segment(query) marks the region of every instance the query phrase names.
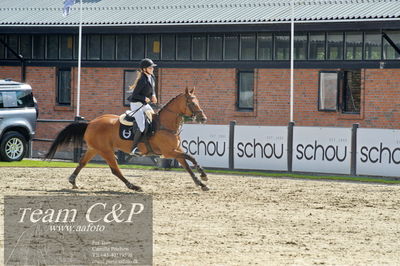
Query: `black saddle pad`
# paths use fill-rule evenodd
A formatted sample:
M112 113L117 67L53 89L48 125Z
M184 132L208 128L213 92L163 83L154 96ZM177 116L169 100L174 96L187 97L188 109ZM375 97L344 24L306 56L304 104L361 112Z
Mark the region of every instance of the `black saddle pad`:
M138 129L136 124L135 122L133 126L128 126L121 124L120 123L119 134L120 138L124 140L133 140L134 136L134 127L137 131Z
M136 121L133 121L133 126L127 126L120 123L119 134L120 138L124 140L133 140L136 130L139 130L138 125L137 127ZM155 129L152 122L151 124L148 119L146 119L145 130L144 135L149 137L153 135L154 135Z

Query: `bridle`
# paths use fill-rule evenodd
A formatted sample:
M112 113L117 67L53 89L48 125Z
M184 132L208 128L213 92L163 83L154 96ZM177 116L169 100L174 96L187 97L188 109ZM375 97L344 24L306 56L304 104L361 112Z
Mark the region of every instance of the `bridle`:
M186 103L185 112L186 114L186 110L188 107L192 114L191 118L194 119L196 116L196 118L201 117L199 116L203 114L203 111L201 109L197 110L195 110L195 106L197 106L190 100L194 99L194 97L189 95L185 95L186 99ZM185 116L184 114L183 116Z
M186 113L188 108L191 111L192 115L188 116L184 114L178 113L169 109L167 105L163 110L167 111L176 115L176 117L180 119L176 122L180 125L178 125L178 130L175 131L167 128L160 124L159 130L165 130L172 133L176 135L179 135L181 127L182 127L184 121L183 117L190 117L193 121L195 117L196 118L200 117L203 113L202 109L198 110L195 109L196 105L191 100L195 97L185 94L186 100L185 108L185 112L183 113Z
M201 110L197 110L195 109L196 105L191 100L195 97L188 95L185 94L186 99L185 112L183 113L187 113L187 109L189 109L190 110L192 114L191 116L187 116L187 115L175 112L169 109L168 107L163 109L169 112L173 113L177 116L184 117L191 117L193 120L195 117L199 117L204 112L200 109Z

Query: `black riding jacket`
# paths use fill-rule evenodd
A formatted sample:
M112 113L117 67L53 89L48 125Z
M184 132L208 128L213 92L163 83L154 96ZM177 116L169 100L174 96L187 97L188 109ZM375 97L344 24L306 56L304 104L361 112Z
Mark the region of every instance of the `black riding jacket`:
M145 98L151 98L154 93L155 96L155 87L154 89L155 79L153 75L152 74L151 79L153 80L152 84L149 80L146 74L143 73L141 77L138 81L132 93L128 98L128 101L133 102L140 102L144 104L146 104Z

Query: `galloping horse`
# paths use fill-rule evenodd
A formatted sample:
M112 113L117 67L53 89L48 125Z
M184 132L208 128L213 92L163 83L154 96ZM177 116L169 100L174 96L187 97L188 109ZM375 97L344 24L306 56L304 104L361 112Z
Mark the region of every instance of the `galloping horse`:
M77 145L83 144L83 139L87 145L87 150L75 170L69 178L69 182L76 188L76 177L84 166L97 154L103 157L111 168L112 173L125 183L128 188L137 191L143 191L140 187L129 182L122 174L118 166L114 153L115 150L120 150L129 154L132 146L132 141L126 140L122 140L119 136L119 126L120 128L119 116L107 114L96 118L89 122L75 122L69 125L60 132L53 143L44 159L52 159L58 148L71 142ZM203 181L208 181L207 176L203 169L192 156L184 153L180 146L180 140L179 131L182 124L184 116L189 116L201 123L205 122L207 118L200 106L197 98L194 93L194 89L190 91L186 88L185 93L180 94L168 102L158 113L153 115L153 123L155 123L155 134L148 138L148 145L142 142L139 143L138 148L143 155L152 154L162 155L166 158L175 158L186 170L190 174L196 185L200 186L203 191L207 191L208 187L197 178L186 161L189 160L197 169Z

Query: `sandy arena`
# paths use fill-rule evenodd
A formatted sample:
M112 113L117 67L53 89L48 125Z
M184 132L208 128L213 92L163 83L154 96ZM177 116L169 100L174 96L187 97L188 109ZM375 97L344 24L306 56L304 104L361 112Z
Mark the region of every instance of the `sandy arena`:
M145 192L153 195L154 213L154 265L335 265L400 265L400 186L396 186L342 182L317 181L221 175L210 174L208 183L212 190L208 192L202 192L193 182L188 174L181 172L132 170L122 169L125 176L132 182L142 187ZM0 168L1 184L1 195L109 195L133 193L107 169L83 169L77 180L78 190L72 190L66 179L74 169L64 169ZM3 217L1 217L1 231L3 235ZM0 250L1 258L4 252Z

